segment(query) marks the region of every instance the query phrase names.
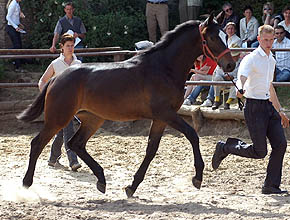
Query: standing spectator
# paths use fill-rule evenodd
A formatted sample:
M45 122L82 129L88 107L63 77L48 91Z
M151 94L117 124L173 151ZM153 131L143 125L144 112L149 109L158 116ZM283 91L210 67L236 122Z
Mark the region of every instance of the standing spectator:
M289 38L290 38L290 6L288 5L286 6L285 6L282 12L284 17L284 20L279 23L278 25L279 25L283 26L285 31L286 31L286 37Z
M189 20L197 20L199 16L200 10L201 6L202 8L203 0L179 0L179 9L180 23L182 23Z
M13 45L13 49L22 49L22 44L21 37L20 33L25 33L24 31L24 27L20 22L20 18L25 18L25 17L21 10L19 3L22 0L9 0L6 7L8 11L6 17L7 22L6 31L9 36L11 40ZM15 71L18 72L20 71L21 61L20 59L16 59L15 62Z
M224 10L218 14L216 18L220 25L223 30L226 25L226 24L230 22L234 22L236 25L238 31L239 29L239 16L234 13L233 8L231 4L232 3L227 2L222 6L222 10Z
M245 17L240 20L240 36L242 40L242 42L247 44L247 47L250 47L252 43L256 41L257 37L259 24L257 20L253 15L252 17L253 11L251 6L245 6L244 11L244 15Z
M158 23L160 30L160 32L162 36L169 30L168 11L168 1L166 0L148 0L146 6L146 16L147 28L149 36L149 40L153 42L154 43L156 43L157 39L157 32L156 34L157 28L157 23Z
M67 34L62 35L60 43L61 50L61 54L57 59L53 60L46 70L42 77L40 79L38 84L40 91L43 89L44 85L48 82L50 78L62 74L64 70L73 65L82 63L78 60L74 54L74 47L75 39L73 35ZM50 156L48 164L50 166L55 167L59 164L59 160L61 155L61 147L64 141L64 143L67 155L69 161L69 165L73 171L77 171L81 166L78 162L77 157L75 153L69 149L67 144L70 139L74 134L73 121L70 121L68 125L57 133L52 144Z
M83 48L83 46L82 42L85 36L86 30L84 25L80 18L73 15L74 11L74 7L72 2L69 2L64 5L65 16L59 19L57 23L54 31L54 35L51 48L50 49L50 50L53 54L56 50L56 45L58 41L59 37L68 31L71 30L74 32L73 35L74 38L79 38L81 41L74 47L77 48Z
M276 81L279 82L283 82L290 81L290 51L283 51L279 52L275 52L276 62L277 60L276 67ZM275 39L273 44L273 48L277 49L278 48L290 48L290 41L289 39L285 37L285 30L283 26L279 25L274 29L275 33Z
M262 194L280 194L288 192L280 189L283 159L286 151L287 143L284 133L283 128L289 127L289 119L283 112L272 83L274 74L275 64L275 60L272 55L271 50L274 39L274 30L272 26L268 25L262 25L258 31L258 39L260 46L244 58L241 62L238 72L238 87L243 90L246 101L244 112L245 119L253 144L248 144L236 138L228 138L226 142L218 141L212 160L212 166L215 171L218 168L221 162L230 154L248 158L261 159L267 155L267 142L266 138L268 138L272 149L268 165L266 178L262 187ZM237 90L237 95L240 99L243 95Z

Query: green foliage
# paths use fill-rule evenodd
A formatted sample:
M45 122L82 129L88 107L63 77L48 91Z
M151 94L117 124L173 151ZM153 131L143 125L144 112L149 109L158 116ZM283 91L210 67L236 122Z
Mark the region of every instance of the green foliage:
M111 1L107 0L74 0L75 10L74 14L82 19L87 31L86 37L84 42L86 46L91 47L120 46L126 49L132 49L135 42L142 40L147 39L146 26L144 8L145 7L143 2L136 0ZM27 48L49 48L51 45L54 29L57 22L60 17L64 16L63 6L64 0L41 0L39 1L23 1L23 9L27 15L32 16L28 19L33 21L32 27L27 27L29 29L25 44Z

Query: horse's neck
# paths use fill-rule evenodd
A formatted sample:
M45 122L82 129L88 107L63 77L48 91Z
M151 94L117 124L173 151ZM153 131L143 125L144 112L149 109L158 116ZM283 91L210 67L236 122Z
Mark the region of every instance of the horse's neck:
M202 54L201 42L200 41L199 31L198 30L193 33L188 34L188 37L184 34L180 36L172 43L166 48L164 52L166 55L166 57L168 65L168 69L173 70L170 72L172 75L172 77L176 78L177 81L180 81L180 83L184 83L185 80L189 72L189 71L194 64L195 59L200 55Z

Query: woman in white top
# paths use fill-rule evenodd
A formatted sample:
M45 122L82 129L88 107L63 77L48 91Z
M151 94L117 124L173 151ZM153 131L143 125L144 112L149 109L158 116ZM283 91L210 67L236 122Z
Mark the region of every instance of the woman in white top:
M11 40L13 45L13 49L21 49L22 47L22 43L20 33L24 31L24 27L20 22L20 18L25 18L24 14L21 11L19 3L22 0L9 0L6 7L7 7L7 13L6 18L7 22L6 31L9 36ZM18 59L15 60L15 65L16 71L19 71L19 69L21 61Z
M42 90L44 86L52 77L56 77L61 74L69 67L76 64L81 64L81 61L77 60L76 56L74 54L74 46L75 40L73 36L69 34L63 34L61 38L60 47L62 52L58 58L52 61L39 81L38 85L40 90ZM73 120L68 125L68 126L62 129L55 137L52 146L49 160L48 165L54 167L59 165L59 159L61 155L61 147L64 141L64 143L69 162L69 165L73 171L78 171L76 170L82 166L78 162L76 154L68 148L67 143L69 139L73 136L74 132L73 125Z
M233 22L228 22L225 27L224 30L226 32L227 36L227 47L230 48L233 46L231 45L239 45L237 46L241 47L242 42L240 38L236 35L236 24Z
M256 41L258 33L258 30L259 24L257 20L253 15L252 17L253 11L251 6L246 6L244 9L244 15L245 17L240 20L240 36L243 43L247 42L247 47L250 47L253 42Z

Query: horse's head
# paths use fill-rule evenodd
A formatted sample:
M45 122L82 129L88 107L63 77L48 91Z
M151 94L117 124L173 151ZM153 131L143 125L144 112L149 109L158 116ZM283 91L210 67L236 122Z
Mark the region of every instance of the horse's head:
M214 17L213 12L204 22L200 24L200 32L202 40L203 48L203 52L212 59L216 61L222 68L225 72L229 72L233 71L235 67L235 63L231 56L230 51L226 46L224 42L225 42L225 35L220 28L220 26L214 21Z

